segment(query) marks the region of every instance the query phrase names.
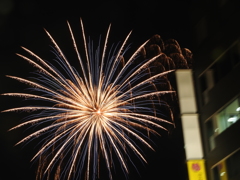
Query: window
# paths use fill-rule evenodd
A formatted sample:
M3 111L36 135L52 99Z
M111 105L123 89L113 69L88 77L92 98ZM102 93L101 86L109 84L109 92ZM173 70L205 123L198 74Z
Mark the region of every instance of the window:
M229 54L229 59L231 59L232 66L236 66L240 61L240 42L238 42L234 47L230 49Z
M203 100L204 105L205 104L207 104L209 100L208 96L208 92L214 85L214 70L211 68L209 68L200 78L201 88Z
M216 84L231 71L232 71L234 67L240 63L240 43L239 41L232 45L232 47L224 54L223 55L223 50L220 48L216 48L215 50L218 55L216 55L216 56L218 60L212 65L201 75L200 80L199 78L201 88L203 103L203 105L208 103L209 99L208 93L210 89L212 89L214 86Z
M219 162L212 170L213 180L232 179L239 179L240 175L240 150L239 150L236 152L228 158Z
M206 135L208 140L209 148L208 148L210 151L214 149L215 147L215 137L217 136L240 119L240 97L238 97L228 105L222 110L214 115L213 116L212 118L208 120L205 124L206 131Z
M230 178L235 178L240 176L240 151L238 151L235 153L230 157L226 160L227 170L229 179Z
M225 160L221 161L216 165L218 166L216 166L212 169L213 175L213 179L216 180L227 180L228 178L228 174L226 162Z
M240 111L239 98L238 98L235 100L220 112L216 115L217 125L219 135L222 132L237 121L240 117Z
M209 150L211 150L215 148L215 140L214 142L215 134L214 129L215 129L214 127L213 120L211 119L207 121L206 126L207 134L209 145Z

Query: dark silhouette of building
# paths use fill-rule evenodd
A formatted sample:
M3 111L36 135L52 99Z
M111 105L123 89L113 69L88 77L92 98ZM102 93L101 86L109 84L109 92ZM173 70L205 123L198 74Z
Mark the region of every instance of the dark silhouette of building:
M240 5L240 0L196 0L192 2L192 9L193 35L194 39L193 42L194 66L193 70L198 104L198 108L199 120L201 129L203 146L205 163L208 180L240 180L240 90Z

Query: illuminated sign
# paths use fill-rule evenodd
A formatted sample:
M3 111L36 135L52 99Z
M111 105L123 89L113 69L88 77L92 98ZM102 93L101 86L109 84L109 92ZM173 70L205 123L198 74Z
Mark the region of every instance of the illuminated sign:
M202 159L198 159L200 160L188 160L187 163L188 170L189 180L207 180L206 175L204 160Z

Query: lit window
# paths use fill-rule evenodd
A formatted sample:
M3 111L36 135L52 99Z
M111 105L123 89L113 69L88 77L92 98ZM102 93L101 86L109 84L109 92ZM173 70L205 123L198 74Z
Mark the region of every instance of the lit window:
M209 146L208 145L210 151L214 149L215 147L215 137L217 136L233 124L237 122L240 118L240 97L239 97L236 99L227 106L222 110L218 113L213 116L212 118L207 121L205 125Z
M220 112L216 115L216 119L217 123L218 133L220 133L222 132L237 121L240 117L240 113L239 100L237 99L235 100Z

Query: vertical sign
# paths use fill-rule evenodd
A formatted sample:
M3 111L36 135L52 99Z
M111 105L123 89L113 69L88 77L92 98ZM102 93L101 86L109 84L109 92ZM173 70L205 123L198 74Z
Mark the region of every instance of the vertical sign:
M183 133L185 149L188 170L189 180L207 180L206 177L205 166L203 156L202 143L198 116L197 111L196 100L192 75L192 69L180 69L176 71L176 77L178 97L179 99L181 117Z

